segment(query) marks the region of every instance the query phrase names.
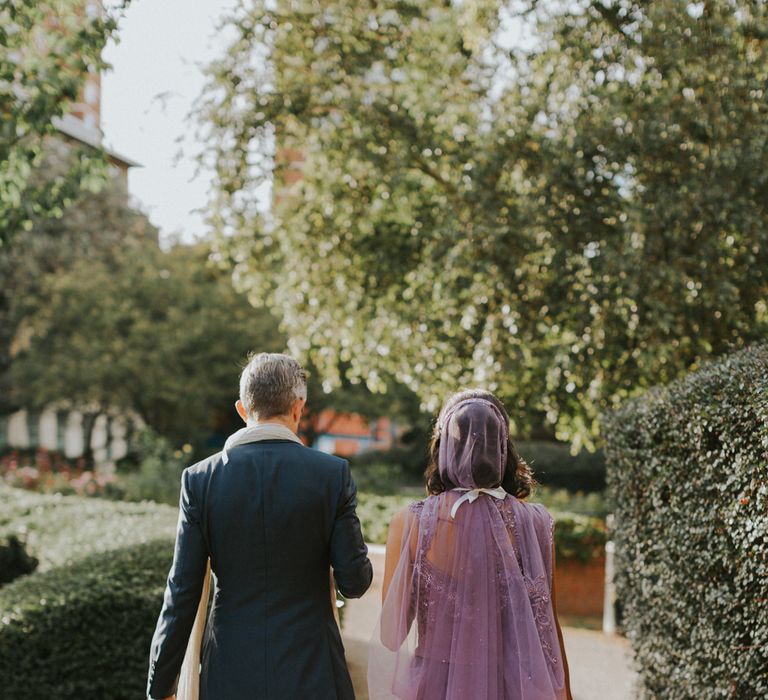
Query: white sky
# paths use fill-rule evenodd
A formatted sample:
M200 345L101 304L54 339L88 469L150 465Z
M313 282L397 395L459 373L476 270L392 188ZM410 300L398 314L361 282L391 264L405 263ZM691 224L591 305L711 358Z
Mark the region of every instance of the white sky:
M105 145L142 165L130 170L129 189L141 207L161 230L164 237L179 232L186 241L205 232L202 214L193 212L206 204L212 175L207 171L194 178L196 166L192 155L199 146L192 138L195 126L185 118L203 86L202 67L224 51L224 37L214 34L219 19L234 0L133 0L120 24L118 45L110 44L103 55L114 68L102 76L102 124ZM182 158L177 158L182 145L178 142L181 137L185 138Z

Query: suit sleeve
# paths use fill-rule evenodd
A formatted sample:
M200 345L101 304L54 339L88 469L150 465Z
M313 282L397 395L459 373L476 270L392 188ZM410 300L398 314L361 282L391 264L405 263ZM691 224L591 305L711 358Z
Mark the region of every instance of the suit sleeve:
M342 485L331 540L331 561L337 586L344 596L350 598L360 598L370 586L373 574L371 562L368 558L368 551L363 538L359 519L356 514L357 498L356 487L352 478L348 462L344 461L342 471Z
M178 684L179 674L200 599L207 567L208 551L201 529L200 513L189 484L189 473L186 469L182 474L179 512L173 561L167 580L162 608L159 616L151 645L147 695L152 698L164 698L175 693Z

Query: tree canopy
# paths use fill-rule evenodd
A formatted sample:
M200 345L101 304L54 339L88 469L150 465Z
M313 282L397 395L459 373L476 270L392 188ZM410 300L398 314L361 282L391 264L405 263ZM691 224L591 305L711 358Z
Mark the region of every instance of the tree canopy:
M158 245L158 232L143 214L130 206L123 184L116 180L97 193L84 192L58 219L38 218L30 232L0 252L0 274L6 282L0 290L0 411L53 406L83 410L88 428L99 413L139 415L150 428L177 443L207 439L215 432L229 432L240 424L234 410L239 369L250 351L285 351L286 337L278 330L278 321L262 303L257 309L233 288L229 274L209 264L210 242L202 241L194 245L175 244L165 251ZM328 394L317 371L310 366L310 383L305 428L311 439L320 412L327 407L369 415L411 416L416 413L410 393L401 389L385 397L373 397L364 385L347 383Z
M0 0L0 247L8 244L20 231L29 229L34 219L43 216L59 216L84 187L94 188L104 181L106 162L100 152L92 148L70 149L66 167L52 173L45 157L56 131L52 120L64 114L69 104L77 99L88 74L98 72L107 67L101 56L103 47L116 31L116 12L129 3L125 0L108 13L88 13L82 0Z
M158 232L143 215L129 205L127 193L119 180L113 180L96 193L85 190L57 219L47 216L34 217L31 229L9 246L0 249L0 374L0 413L12 412L25 404L25 397L12 389L10 370L12 351L26 331L23 321L47 305L51 276L68 271L80 260L86 260L93 264L115 266L122 252L136 246L157 244Z
M469 385L484 385L505 398L518 431L546 421L560 438L589 444L597 433L599 412L652 384L669 380L707 357L765 334L768 324L768 101L768 9L757 1L703 2L449 2L380 0L370 3L256 0L235 10L224 24L235 35L225 54L211 66L199 114L209 147L203 157L216 167L219 181L211 216L242 287L272 300L282 314L293 352L312 357L329 381L338 381L339 362L375 390L388 375L412 387L432 410L449 391ZM279 191L273 213L263 217L256 208L254 189L272 176ZM301 153L301 181L280 191L292 154Z
M12 360L11 371L15 387L28 406L55 404L94 414L137 414L153 429L177 443L212 433L221 414L234 413L239 368L246 354L255 347L276 352L285 348L275 320L266 309L256 310L232 288L229 278L207 264L207 247L178 245L165 252L156 245L146 244L119 250L112 261L80 259L67 270L47 276L44 292L47 301L23 321L25 344Z

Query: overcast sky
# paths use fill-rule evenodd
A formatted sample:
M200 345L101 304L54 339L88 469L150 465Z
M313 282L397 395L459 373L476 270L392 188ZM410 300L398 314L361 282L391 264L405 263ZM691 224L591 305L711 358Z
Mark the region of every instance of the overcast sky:
M203 85L202 66L224 51L224 38L215 34L217 21L234 0L134 0L120 25L120 42L105 49L105 58L114 68L103 76L102 105L102 125L106 145L142 165L132 169L129 178L129 190L165 236L178 232L187 240L205 231L202 215L193 211L205 205L210 184L209 172L193 180L195 165L190 151L177 161L179 136L192 134L193 127L185 118ZM195 142L187 142L185 150L194 151Z

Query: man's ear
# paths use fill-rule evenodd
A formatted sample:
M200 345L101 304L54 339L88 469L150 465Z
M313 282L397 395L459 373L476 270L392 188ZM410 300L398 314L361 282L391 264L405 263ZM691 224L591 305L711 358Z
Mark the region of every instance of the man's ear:
M246 410L241 400L239 399L235 402L235 407L237 412L244 422L248 423L248 415Z
M304 407L306 403L306 399L299 399L294 405L293 409L294 413L294 419L297 423L300 422L301 417Z

